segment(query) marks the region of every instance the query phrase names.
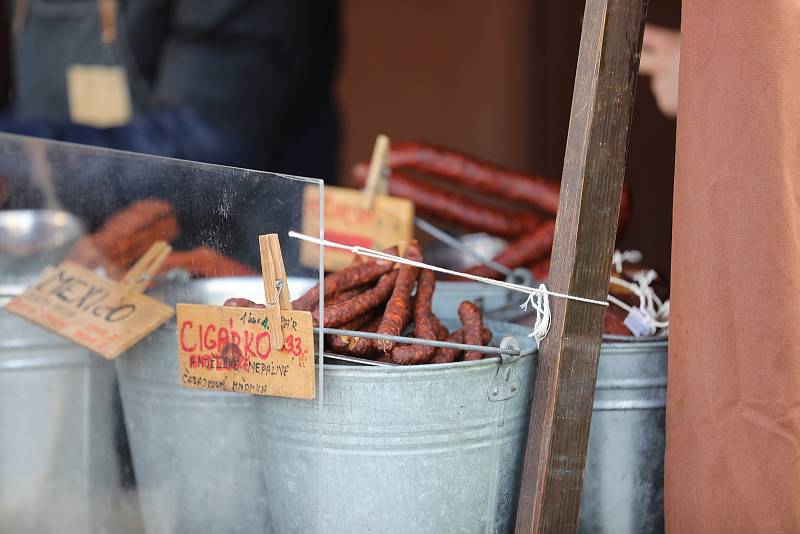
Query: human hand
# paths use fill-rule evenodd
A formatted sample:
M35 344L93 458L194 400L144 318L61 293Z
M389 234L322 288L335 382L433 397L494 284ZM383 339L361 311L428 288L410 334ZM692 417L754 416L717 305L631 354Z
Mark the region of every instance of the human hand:
M677 116L679 66L680 60L680 32L674 30L647 24L645 28L639 72L642 75L651 77L651 89L661 112L668 116L673 117Z

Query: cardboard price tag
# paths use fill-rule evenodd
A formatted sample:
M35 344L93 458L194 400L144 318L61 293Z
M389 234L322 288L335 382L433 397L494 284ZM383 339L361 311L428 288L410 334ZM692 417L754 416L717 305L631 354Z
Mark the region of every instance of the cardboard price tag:
M108 359L114 358L148 335L174 315L172 308L140 293L133 286L107 279L75 263L65 262L56 267L47 267L35 284L9 302L5 309L89 349Z
M277 349L271 342L267 311L262 309L183 304L177 304L177 314L180 381L182 386L250 394L313 399L316 395L312 317L310 312L281 310L281 326L284 338L282 349Z
M325 239L352 246L361 246L381 250L413 238L414 226L414 204L406 199L382 195L375 196L372 208L365 208L363 202L363 193L359 190L329 186L324 188L325 222ZM320 213L318 188L314 186L305 188L303 206L302 233L318 237ZM325 251L324 270L329 271L337 271L352 262L353 255L347 251L327 247ZM306 266L314 268L319 265L319 246L304 241L301 245L301 262Z

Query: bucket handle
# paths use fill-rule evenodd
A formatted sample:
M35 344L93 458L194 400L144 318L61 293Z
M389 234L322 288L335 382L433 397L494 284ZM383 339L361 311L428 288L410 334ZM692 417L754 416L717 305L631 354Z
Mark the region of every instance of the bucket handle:
M514 371L514 365L520 358L520 347L516 338L507 336L501 339L500 346L501 349L511 349L517 352L513 355L504 353L500 354L498 370L487 391L488 400L493 402L506 400L512 398L517 394L519 387L519 382Z

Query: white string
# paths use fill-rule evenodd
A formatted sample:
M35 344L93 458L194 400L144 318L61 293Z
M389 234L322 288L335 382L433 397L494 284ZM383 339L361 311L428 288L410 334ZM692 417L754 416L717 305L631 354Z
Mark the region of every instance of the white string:
M615 250L612 257L612 265L617 273L622 273L624 263L638 263L642 261L643 257L642 253L637 250L626 250L622 252Z
M460 272L404 258L359 246L350 246L302 234L291 230L288 235L295 238L317 244L349 251L355 254L367 256L426 269L501 287L528 294L544 294L555 297L604 306L608 306L608 302L548 291L543 284L538 288L533 288L521 285Z
M533 331L528 337L534 337L539 344L545 338L549 331L551 322L551 317L549 303L549 297L547 293L545 284L540 284L539 288L542 292L535 294L530 292L525 302L519 307L526 312L530 304L536 312L536 319Z
M657 273L651 269L649 270L636 272L633 276L634 281L638 284L639 288L644 299L643 305L648 314L654 317L657 317L658 313L656 306L660 307L662 304L660 300L651 286L652 282L657 278Z
M669 326L668 316L669 310L669 301L663 303L656 294L651 285L657 274L654 270L650 270L634 273L635 284L614 276L609 277L611 284L622 287L630 291L636 295L640 302L638 308L647 323L656 328L665 328ZM631 314L634 308L613 296L609 295L607 300Z

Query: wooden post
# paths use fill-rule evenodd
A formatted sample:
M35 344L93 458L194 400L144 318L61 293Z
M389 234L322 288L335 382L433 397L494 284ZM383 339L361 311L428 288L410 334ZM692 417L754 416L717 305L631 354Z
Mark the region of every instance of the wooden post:
M587 0L577 67L550 274L550 288L555 291L604 301L607 295L638 70L647 0ZM551 300L552 327L541 347L527 443L516 527L516 533L553 532L574 532L577 528L585 462L605 307L555 298Z

